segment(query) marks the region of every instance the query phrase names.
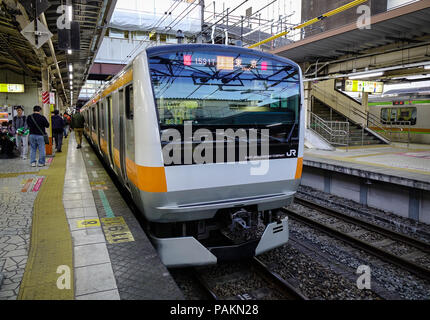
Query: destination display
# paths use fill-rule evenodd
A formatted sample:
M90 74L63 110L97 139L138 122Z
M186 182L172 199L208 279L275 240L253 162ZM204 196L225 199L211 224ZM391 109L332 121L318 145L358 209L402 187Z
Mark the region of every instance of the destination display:
M382 82L367 81L353 80L346 80L345 83L345 91L350 92L365 92L369 93L382 94L384 89L384 83Z
M24 85L22 84L4 84L0 83L0 92L3 93L24 93Z

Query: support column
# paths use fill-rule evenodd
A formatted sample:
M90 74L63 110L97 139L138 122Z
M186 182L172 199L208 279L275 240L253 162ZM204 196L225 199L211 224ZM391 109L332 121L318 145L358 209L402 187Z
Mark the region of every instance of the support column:
M46 145L46 155L48 156L52 156L53 154L52 142L53 142L52 128L51 117L51 110L49 102L48 104L43 104L42 109L42 113L46 118L48 121L50 125L50 127L46 130L50 141L49 145ZM49 84L49 70L47 66L42 66L42 92L48 92L50 91Z
M368 105L369 99L369 93L365 92L363 92L362 99L362 105L366 114L366 118L368 119L369 109L369 103ZM368 127L368 121L366 121L365 126Z

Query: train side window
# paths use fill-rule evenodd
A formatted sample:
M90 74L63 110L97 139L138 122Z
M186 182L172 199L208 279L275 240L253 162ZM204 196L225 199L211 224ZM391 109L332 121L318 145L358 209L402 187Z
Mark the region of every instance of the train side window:
M134 104L133 87L134 86L130 85L128 87L127 85L125 92L126 92L125 101L126 102L125 106L126 118L132 120L134 115Z
M390 113L390 109L385 108L381 110L381 119L383 124L385 124L389 121L388 117L388 113Z

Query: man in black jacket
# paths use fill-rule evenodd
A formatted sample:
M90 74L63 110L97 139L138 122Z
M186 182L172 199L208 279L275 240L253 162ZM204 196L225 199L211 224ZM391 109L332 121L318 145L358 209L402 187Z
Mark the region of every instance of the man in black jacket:
M46 133L45 128L49 128L49 123L47 119L39 112L43 109L39 106L34 106L33 110L34 112L33 114L27 117L27 124L30 131L30 135L29 137L31 150L30 151L30 161L32 167L36 167L36 157L37 149L39 149L39 167L45 166L46 154L44 137L43 137Z
M52 116L52 128L53 134L55 141L56 151L58 152L62 152L61 147L62 149L63 133L65 124L63 118L59 115L59 111L55 109L54 114L54 116Z

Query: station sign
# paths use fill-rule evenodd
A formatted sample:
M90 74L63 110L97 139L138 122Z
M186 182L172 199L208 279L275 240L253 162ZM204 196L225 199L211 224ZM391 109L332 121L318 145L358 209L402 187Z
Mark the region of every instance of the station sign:
M4 84L0 83L0 92L3 93L24 93L25 89L24 85L22 84Z
M345 91L350 92L365 92L369 93L382 94L384 89L384 83L382 82L367 81L355 80L345 80Z

